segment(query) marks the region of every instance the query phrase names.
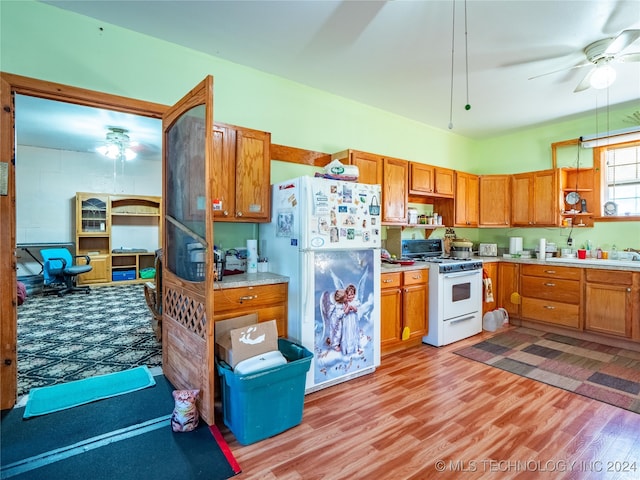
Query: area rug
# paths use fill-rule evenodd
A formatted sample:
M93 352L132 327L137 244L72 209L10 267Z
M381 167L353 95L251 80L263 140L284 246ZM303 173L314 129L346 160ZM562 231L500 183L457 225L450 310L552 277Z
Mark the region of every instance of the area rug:
M18 480L62 479L69 480L111 480L115 478L127 479L182 480L224 480L239 474L241 470L224 439L216 427L202 422L194 432L174 433L170 425L170 419L174 404L172 393L174 388L162 374L154 377L156 384L151 387L26 420L22 419L24 407L3 410L0 425L0 459L0 478Z
M111 397L128 393L155 385L155 381L147 366L140 366L125 371L101 375L57 385L46 387L35 388L30 391L23 417L28 418L39 415L43 415Z
M504 332L500 333L477 344L454 351L458 355L532 379L640 414L640 352L632 351L578 339L572 337L525 328L515 328Z
M157 341L151 326L153 316L146 304L142 284L93 287L89 295L81 294L66 295L62 297L37 295L29 296L26 302L18 308L18 396L25 395L32 389L125 370L142 365L158 368L162 362L161 344Z

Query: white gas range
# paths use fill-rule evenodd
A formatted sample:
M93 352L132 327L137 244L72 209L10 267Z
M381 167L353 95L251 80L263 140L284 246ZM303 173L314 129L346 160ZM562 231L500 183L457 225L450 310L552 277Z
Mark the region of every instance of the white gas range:
M482 332L482 262L477 260L452 258L444 256L443 243L442 239L426 239L424 240L402 240L402 256L431 263L429 270L429 327L428 334L422 338L424 343L436 346L443 346Z

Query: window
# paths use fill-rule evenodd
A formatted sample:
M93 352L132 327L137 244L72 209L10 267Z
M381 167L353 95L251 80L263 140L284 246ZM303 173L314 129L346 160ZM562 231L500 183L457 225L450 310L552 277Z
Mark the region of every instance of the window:
M601 184L601 195L604 215L612 217L640 217L640 142L622 144L600 147L595 149L595 158L600 160Z

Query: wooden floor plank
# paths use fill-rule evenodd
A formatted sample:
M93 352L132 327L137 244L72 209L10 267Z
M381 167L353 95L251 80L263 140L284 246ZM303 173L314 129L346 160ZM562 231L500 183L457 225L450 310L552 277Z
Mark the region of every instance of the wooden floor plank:
M640 478L640 462L634 477L620 473L608 475L588 468L609 462L640 461L640 415L458 356L453 351L492 335L486 332L456 344L439 348L424 345L383 357L382 365L375 373L307 395L302 424L276 436L248 446L241 446L226 426L221 429L243 471L242 479L306 480L312 479L421 479L476 478L527 479ZM571 470L572 466L586 471Z

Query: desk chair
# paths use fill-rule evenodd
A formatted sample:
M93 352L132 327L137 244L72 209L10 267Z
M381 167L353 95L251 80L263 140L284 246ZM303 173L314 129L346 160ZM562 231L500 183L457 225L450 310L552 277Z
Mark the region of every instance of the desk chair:
M86 258L86 265L74 265L72 256L69 250L65 248L56 248L52 249L44 249L40 252L43 259L44 284L45 288L44 295L56 293L60 297L67 293L78 291L90 293L90 287L86 286L80 287L75 286L77 275L91 271L93 267L89 265L90 261L90 257L85 255L77 256L74 258ZM45 287L51 287L49 290Z

